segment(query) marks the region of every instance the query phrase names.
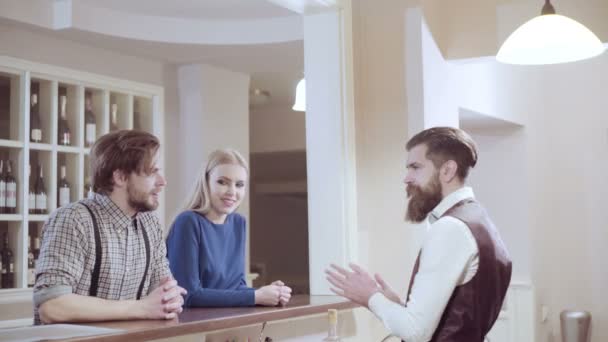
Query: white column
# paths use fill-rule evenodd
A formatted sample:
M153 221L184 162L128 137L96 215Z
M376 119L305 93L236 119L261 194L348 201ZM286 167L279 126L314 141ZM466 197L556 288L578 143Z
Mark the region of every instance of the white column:
M207 65L198 64L181 66L177 71L177 80L179 103L179 115L175 116L179 124L173 124L173 132L167 136L166 166L179 165L178 170L172 173L173 178L168 180L167 213L168 225L179 212L209 154L216 149L228 147L238 150L249 161L249 122L248 93L250 79L249 75L230 71ZM249 218L249 196L247 195L239 209L239 213ZM245 266L248 268L248 258Z
M307 169L309 221L309 252L310 292L314 295L331 293L323 271L331 262L343 265L348 261L356 259L357 234L356 209L354 134L354 116L352 110L352 56L350 52L350 36L349 19L344 17L348 10L337 10L332 12L304 16L304 53L307 100L306 127Z

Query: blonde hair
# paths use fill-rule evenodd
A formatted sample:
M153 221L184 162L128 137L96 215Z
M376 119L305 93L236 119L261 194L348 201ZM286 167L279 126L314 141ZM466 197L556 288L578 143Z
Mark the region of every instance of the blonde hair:
M249 172L249 168L246 160L239 152L233 149L226 148L213 151L209 156L206 164L203 169L201 169L193 190L185 203L183 210L193 210L205 215L209 212L211 208L209 186L209 174L213 168L219 165L229 164L242 166L248 174Z

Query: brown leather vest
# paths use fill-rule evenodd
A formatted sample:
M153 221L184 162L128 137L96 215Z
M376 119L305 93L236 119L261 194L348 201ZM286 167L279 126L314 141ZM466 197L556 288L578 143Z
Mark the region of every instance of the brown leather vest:
M465 284L456 287L444 311L431 340L435 342L482 342L498 317L511 279L512 265L508 252L494 225L481 205L473 199L467 199L458 203L447 211L443 216L451 216L464 222L469 228L476 241L479 252L479 267L473 278ZM413 270L408 293L408 298L416 275L418 271L420 258L419 254Z

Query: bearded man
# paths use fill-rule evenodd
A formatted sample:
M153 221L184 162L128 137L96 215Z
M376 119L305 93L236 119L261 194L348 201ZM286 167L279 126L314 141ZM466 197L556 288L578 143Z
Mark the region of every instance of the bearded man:
M434 127L418 133L407 142L407 174L404 180L409 201L407 209L406 220L413 222L429 221L430 227L413 269L407 296L403 301L377 273L373 279L366 271L356 264L350 264L350 270L333 264L326 272L328 281L333 285L332 291L368 308L382 321L391 334L409 342L482 342L498 317L511 278L512 266L509 255L494 225L483 208L474 198L473 190L464 184L470 169L476 165L478 156L475 141L461 129L446 127Z
M101 136L91 148L90 159L94 193L86 199L62 207L54 211L43 227L41 251L36 269L36 280L33 293L34 299L34 324L139 319L172 319L182 311L184 290L172 279L167 260L162 228L158 219L153 213L159 205L159 194L166 183L160 171L158 161L160 144L155 136L146 132L123 130Z

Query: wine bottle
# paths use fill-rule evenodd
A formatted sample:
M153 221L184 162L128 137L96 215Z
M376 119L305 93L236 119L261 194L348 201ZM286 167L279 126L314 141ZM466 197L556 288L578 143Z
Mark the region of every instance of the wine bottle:
M58 144L68 146L71 144L71 134L68 123L66 109L67 101L67 97L63 94L60 98L60 117L58 131Z
M111 116L110 127L110 131L114 131L119 130L118 124L117 121L117 104L115 103L114 102L111 106Z
M0 159L0 213L5 213L6 211L6 184L4 174L4 161Z
M29 186L28 203L29 211L28 209L29 214L35 214L37 213L36 208L36 202L35 187L34 185L35 183L31 176L31 165L28 165L28 174Z
M34 238L34 245L33 254L35 263L37 263L38 258L40 253L40 238L37 234Z
M39 111L38 98L37 94L32 94L30 103L31 107L30 112L30 139L32 142L39 143L42 141L42 134L41 121Z
M87 178L87 179L84 186L84 192L85 198L91 198L93 194L93 190L92 185L89 178Z
M39 175L36 181L35 190L35 206L37 214L47 214L47 197L44 183L43 174L43 170L42 166L39 166Z
M341 340L337 332L337 324L338 314L336 309L329 309L328 312L328 336L321 341L341 341Z
M85 141L87 146L91 146L95 142L96 138L96 122L94 114L92 108L92 101L90 97L87 97L85 101Z
M35 260L32 247L32 238L30 234L28 237L28 266L27 281L28 287L33 287L35 282Z
M13 253L9 246L8 233L5 232L3 238L4 243L3 244L3 249L1 254L2 262L2 288L14 288L14 260Z
M136 99L134 99L133 106L133 113L134 129L138 130L142 130L143 128L141 124L141 114L139 110L139 101Z
M7 163L7 172L4 178L6 185L6 208L5 212L11 214L16 213L17 203L17 183L15 178L12 172L12 162L9 160Z
M64 206L70 203L70 185L66 178L66 166L62 165L60 169L60 173L61 177L58 187L59 198L58 202L60 207Z

